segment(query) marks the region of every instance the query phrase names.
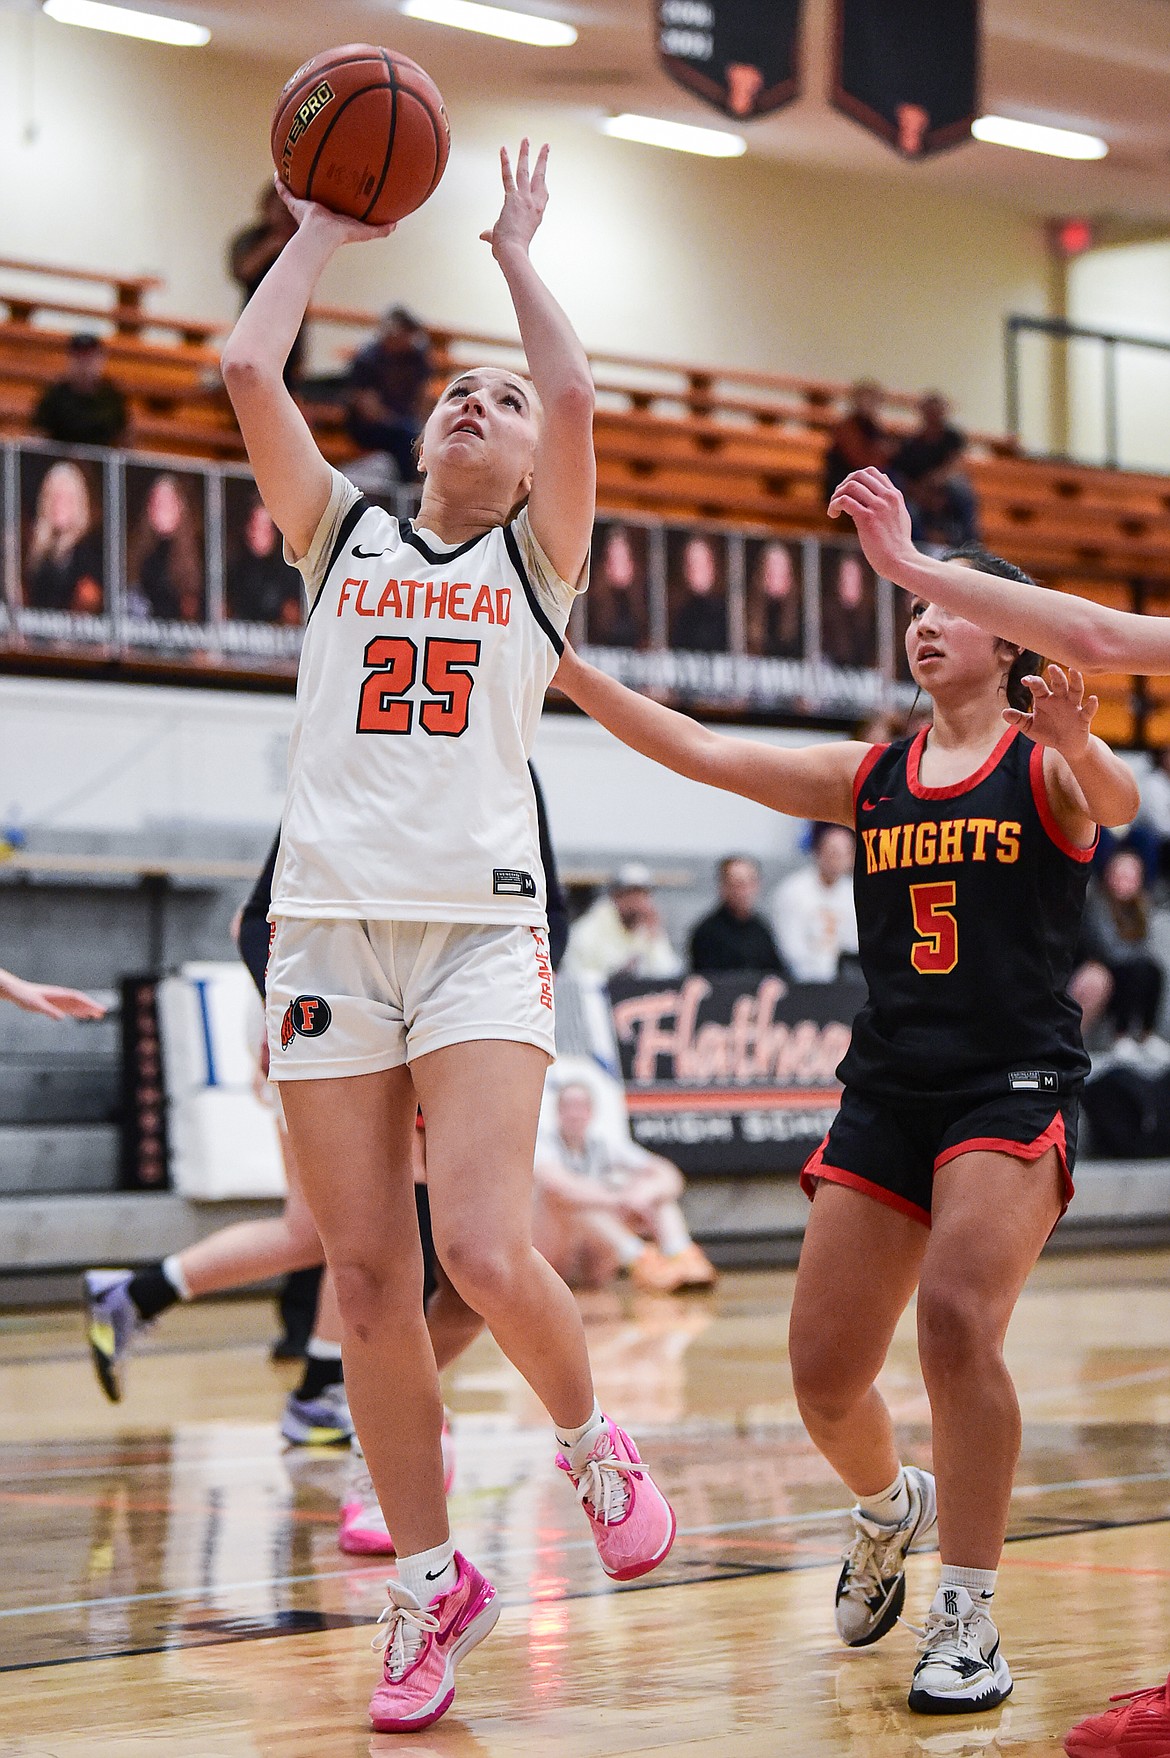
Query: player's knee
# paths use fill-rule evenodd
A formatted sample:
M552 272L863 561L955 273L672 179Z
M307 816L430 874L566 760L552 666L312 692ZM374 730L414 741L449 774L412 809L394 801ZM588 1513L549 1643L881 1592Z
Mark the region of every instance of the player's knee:
M872 1384L872 1378L858 1358L818 1330L794 1323L789 1334L789 1356L795 1394L802 1417L808 1422L837 1422L845 1418Z
M345 1328L363 1342L387 1333L385 1327L394 1321L396 1311L410 1302L410 1294L387 1261L355 1252L334 1257L331 1261L338 1305ZM421 1311L421 1289L414 1291L414 1308Z
M512 1303L521 1270L521 1256L527 1261L530 1251L519 1252L515 1241L478 1236L470 1232L458 1231L436 1240L436 1247L448 1277L459 1296L477 1313L486 1316Z
M917 1307L918 1334L921 1365L926 1378L937 1380L968 1369L973 1359L984 1358L998 1349L999 1341L986 1303L978 1293L950 1279L941 1278L937 1281L920 1286Z

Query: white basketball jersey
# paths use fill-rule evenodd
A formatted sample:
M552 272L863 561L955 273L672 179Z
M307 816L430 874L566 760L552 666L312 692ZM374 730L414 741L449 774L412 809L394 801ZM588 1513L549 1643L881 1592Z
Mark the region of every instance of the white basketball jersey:
M452 549L368 502L336 471L333 496L301 567L310 598L290 748L288 790L270 912L273 917L387 919L542 925L546 917L534 795L527 764L547 685L555 671L576 588L558 578L531 531L526 513Z

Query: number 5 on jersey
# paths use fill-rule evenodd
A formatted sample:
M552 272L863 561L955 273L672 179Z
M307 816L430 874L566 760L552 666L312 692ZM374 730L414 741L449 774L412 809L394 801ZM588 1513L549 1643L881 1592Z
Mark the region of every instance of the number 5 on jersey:
M911 948L911 961L914 969L921 974L948 974L955 969L958 961L957 920L952 912L956 902L956 885L954 881L915 884L909 887L915 932L919 937Z
M414 641L404 637L376 637L367 644L363 662L372 669L364 680L360 692L356 731L363 733L409 735L413 728L415 704L406 698L417 676L419 651ZM426 640L423 651L423 683L430 696L419 708L419 723L428 736L459 737L467 730L470 698L475 680L472 674L480 659L479 641L434 638Z

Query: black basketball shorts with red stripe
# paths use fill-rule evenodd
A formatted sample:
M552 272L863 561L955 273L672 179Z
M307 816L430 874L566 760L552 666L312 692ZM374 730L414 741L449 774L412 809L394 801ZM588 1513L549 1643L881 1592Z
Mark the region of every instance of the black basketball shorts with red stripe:
M826 1137L802 1169L801 1188L811 1200L821 1180L854 1189L930 1227L935 1172L963 1154L976 1151L995 1151L1026 1162L1037 1162L1050 1147L1056 1149L1061 1172L1064 1208L1072 1198L1079 1115L1079 1086L1075 1091L1005 1090L931 1099L888 1101L846 1086L839 1111Z

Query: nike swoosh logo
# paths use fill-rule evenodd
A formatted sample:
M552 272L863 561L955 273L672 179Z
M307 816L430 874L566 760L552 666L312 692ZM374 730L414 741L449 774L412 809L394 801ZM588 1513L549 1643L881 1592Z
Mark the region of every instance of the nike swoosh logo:
M874 811L878 803L890 803L893 796L881 796L878 801L862 801L862 810L867 811Z
M436 1572L425 1572L425 1579L428 1581L435 1581L441 1578L447 1572L448 1564Z
M389 552L385 549L381 549L373 551L366 551L356 546L352 549L351 554L358 559L375 559Z

